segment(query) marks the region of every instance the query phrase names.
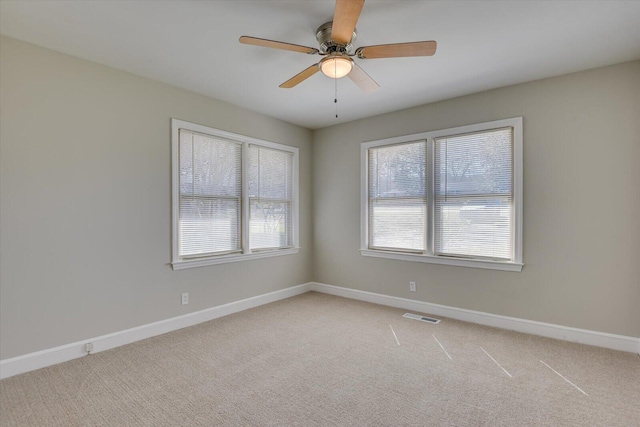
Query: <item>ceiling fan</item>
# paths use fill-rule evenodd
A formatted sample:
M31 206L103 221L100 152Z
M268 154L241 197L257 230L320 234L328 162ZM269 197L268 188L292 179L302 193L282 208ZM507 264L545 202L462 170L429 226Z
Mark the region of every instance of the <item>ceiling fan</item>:
M430 56L435 54L437 45L436 41L424 41L378 45L358 47L352 54L353 42L356 37L356 25L365 0L336 0L333 21L321 25L316 32L316 38L319 44L319 49L288 43L247 36L240 36L240 43L258 46L324 56L318 63L312 65L280 85L281 88L292 88L313 75L319 71L331 78L335 79L347 76L359 87L366 92L372 92L380 87L352 58L366 59L423 56Z

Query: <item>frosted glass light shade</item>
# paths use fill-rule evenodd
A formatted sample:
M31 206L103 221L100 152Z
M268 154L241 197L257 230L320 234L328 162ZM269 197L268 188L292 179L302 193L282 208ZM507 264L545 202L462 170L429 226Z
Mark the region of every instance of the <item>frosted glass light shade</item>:
M320 66L322 73L329 77L337 79L345 76L350 73L353 67L353 64L351 59L347 57L335 56L337 57L328 57L322 60Z

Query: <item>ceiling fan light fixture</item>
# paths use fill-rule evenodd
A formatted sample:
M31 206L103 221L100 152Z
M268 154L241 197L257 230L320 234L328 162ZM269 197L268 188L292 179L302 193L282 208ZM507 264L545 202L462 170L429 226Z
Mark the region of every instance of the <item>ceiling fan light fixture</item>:
M320 68L323 74L324 74L328 77L336 79L341 78L349 74L353 68L353 62L351 58L347 56L338 55L336 56L329 56L324 58L320 63Z
M434 55L438 44L434 41L424 41L362 46L352 53L353 42L356 38L356 25L366 0L335 0L333 20L325 23L316 29L316 38L319 44L319 49L306 46L247 36L240 36L239 43L309 54L318 54L325 57L318 62L308 67L280 85L279 87L288 89L296 86L320 71L329 78L337 79L347 76L361 89L366 92L374 91L380 87L361 67L356 65L352 57L356 56L360 59L409 57Z

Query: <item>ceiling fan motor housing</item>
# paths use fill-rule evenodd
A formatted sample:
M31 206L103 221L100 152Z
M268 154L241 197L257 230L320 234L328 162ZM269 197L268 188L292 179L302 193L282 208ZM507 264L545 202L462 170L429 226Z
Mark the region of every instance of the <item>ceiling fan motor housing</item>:
M350 42L346 44L337 43L331 39L332 27L333 21L324 24L319 27L316 32L316 37L319 44L319 49L321 54L326 54L334 52L346 53L349 54L353 46L352 45L356 38L356 31L355 27Z

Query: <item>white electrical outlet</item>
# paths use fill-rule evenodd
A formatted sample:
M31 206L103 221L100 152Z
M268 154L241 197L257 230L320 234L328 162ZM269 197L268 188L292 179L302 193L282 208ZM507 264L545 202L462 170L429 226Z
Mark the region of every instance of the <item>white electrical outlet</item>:
M189 302L189 294L187 293L182 293L181 298L181 305L187 305Z
M410 281L409 283L410 291L412 292L416 292L416 282L414 281Z
M85 350L87 353L91 353L93 351L94 347L93 343L90 342L85 344Z

